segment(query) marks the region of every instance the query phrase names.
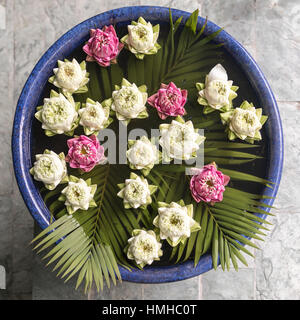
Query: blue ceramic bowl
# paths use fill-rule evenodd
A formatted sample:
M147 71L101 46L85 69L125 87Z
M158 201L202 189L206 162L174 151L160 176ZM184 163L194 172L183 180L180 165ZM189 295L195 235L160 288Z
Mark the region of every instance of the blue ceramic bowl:
M13 125L12 144L13 161L15 174L20 191L31 215L42 229L49 226L50 214L29 172L31 166L32 124L36 107L41 97L43 89L57 64L57 60L71 55L74 50L82 45L89 38L89 30L95 26L102 27L113 23L129 24L132 20L136 20L141 16L154 23L169 23L169 9L164 7L141 6L126 7L109 11L95 16L79 24L67 32L51 46L38 62L31 73L23 89L18 102ZM249 53L234 39L223 30L214 40L218 43L224 43L224 48L236 63L248 80L256 94L259 105L269 117L265 127L266 136L268 140L266 178L276 184L273 189L265 188L262 193L268 196L275 197L278 189L281 176L283 161L283 137L280 116L274 96L269 85L260 69ZM193 266L193 260L173 266L159 267L146 267L144 271L136 270L130 272L120 266L120 270L123 280L150 283L177 281L193 277L212 269L212 256L208 253L202 256L197 266ZM182 25L191 13L173 9L173 20L183 16ZM204 35L210 34L218 30L220 27L209 21ZM205 19L198 17L199 25L203 25ZM273 199L266 199L264 203L272 205ZM266 216L258 215L264 218Z

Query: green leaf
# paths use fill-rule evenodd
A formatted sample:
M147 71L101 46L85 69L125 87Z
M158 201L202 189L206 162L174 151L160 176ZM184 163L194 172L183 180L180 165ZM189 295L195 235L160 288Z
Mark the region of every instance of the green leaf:
M225 269L225 256L224 239L223 235L220 231L219 233L219 238L218 247L220 259L222 270L223 268L223 272Z
M109 76L108 69L106 68L100 67L101 79L103 81L101 81L103 88L103 92L102 90L105 99L107 99L111 97L112 89L111 82Z
M209 220L206 233L205 235L204 244L203 248L202 253L203 254L208 250L211 245L211 242L213 237L214 225L214 221L212 215L211 217L210 215Z
M219 232L217 227L215 226L213 229L212 247L212 261L213 267L216 271L218 265L219 249Z
M198 233L201 229L197 232L193 232L187 242L186 252L184 260L185 261L189 258L194 248ZM198 204L196 207L195 212L193 219L197 222L200 223L200 221L203 209L202 204Z
M235 225L247 228L251 231L254 232L264 235L264 234L257 229L262 228L266 230L268 229L259 224L250 220L245 218L242 220L243 217L238 217L236 220L234 213L231 217L225 214L214 214L214 217L218 220L224 221L229 223Z
M248 266L247 262L246 260L240 252L233 246L232 245L231 249L236 257L246 266Z
M98 80L98 71L100 67L95 63L90 63L86 66L88 66L88 70L90 74L90 80L87 85L89 89L89 91L88 91L90 95L94 101L100 101L104 100L104 95L102 92L99 81Z
M230 269L230 253L228 243L226 237L224 240L224 258L227 270L228 272Z
M195 250L195 254L194 265L196 266L198 263L202 254L203 252L204 254L204 240L206 236L207 229L209 217L208 210L206 206L204 206L204 209L202 208L203 211L200 224L201 228L201 230L199 230L197 234L197 238Z
M262 178L249 174L241 172L235 170L223 169L224 168L220 169L224 174L229 175L231 179L242 180L247 181L251 181L261 183L266 185L267 184L274 183Z
M229 244L229 246L228 247L231 260L236 271L238 271L238 265L234 252L232 248L233 248L233 246Z
M114 88L115 85L119 85L124 77L124 73L120 66L117 64L111 64L110 69L111 85L114 90Z
M224 233L232 238L237 240L243 243L253 247L257 249L259 249L259 247L252 242L250 240L238 233L221 227L221 229Z

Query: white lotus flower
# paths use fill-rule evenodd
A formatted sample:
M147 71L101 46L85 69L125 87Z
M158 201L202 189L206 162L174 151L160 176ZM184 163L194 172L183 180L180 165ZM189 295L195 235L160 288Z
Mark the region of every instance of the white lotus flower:
M148 204L152 203L151 195L157 190L157 186L149 185L147 180L142 176L140 177L133 173L130 174L130 179L126 179L124 183L118 185L121 190L117 195L118 197L123 198L123 204L126 209L131 208L135 209L140 207L142 208L146 208Z
M129 148L126 153L128 160L130 168L140 170L142 170L143 174L146 175L148 174L155 164L159 162L160 153L156 146L145 136L143 136L138 140L129 140L128 143Z
M35 113L35 117L42 122L42 127L45 131L45 135L51 136L57 134L62 134L73 135L74 130L78 125L78 115L77 110L79 109L80 103L75 103L72 96L66 98L63 94L59 93L59 94L52 89L50 93L50 98L44 98L44 105L37 107L37 112Z
M86 86L89 80L87 71L86 70L86 66L85 61L81 61L80 65L74 57L72 61L65 59L64 61L58 60L58 68L53 68L54 76L50 77L49 80L52 84L61 89L63 93L67 96L71 95L74 93L85 93L88 89Z
M128 35L124 36L121 40L122 43L124 43L126 48L136 55L137 59L143 59L145 54L147 55L152 54L156 54L159 48L161 48L157 41L159 34L159 28L160 30L159 24L153 27L151 23L145 21L141 16L136 23L133 21L131 25L128 25Z
M257 140L261 140L260 130L267 119L268 116L262 115L262 109L260 108L256 109L253 104L246 101L244 101L239 108L233 109L227 112L221 114L222 123L227 125L226 131L227 131L229 140L233 140L238 137L240 139L252 143Z
M198 134L198 129L194 129L192 121L185 122L181 117L176 117L176 120L172 120L171 124L161 124L159 128L161 136L159 142L163 149L163 158L168 161L173 158L187 160L191 158L196 156L196 153L200 146L200 144L204 142L205 137Z
M68 213L71 214L79 209L84 210L88 210L89 207L93 207L97 206L93 198L97 188L97 185L91 185L91 179L85 180L72 176L70 176L70 180L67 187L62 190L61 194L62 194L59 198L59 200L63 201L67 208Z
M50 190L55 189L57 185L61 183L65 183L68 181L67 170L64 153L60 153L59 155L52 151L46 149L43 154L39 154L35 155L36 161L34 162L34 166L30 169L30 173L33 175L35 180L43 182L46 188Z
M250 136L248 137L254 138L255 134L256 131L261 129L262 127L258 117L255 112L255 108L252 109L254 110L245 110L240 108L236 108L233 113L229 126L232 131L237 133L241 136L245 137Z
M106 128L112 121L112 120L109 116L110 111L110 107L102 105L97 101L96 102L88 98L82 108L78 111L80 118L79 124L84 127L84 131L86 135L97 134L99 130Z
M159 227L160 235L160 239L166 239L171 246L176 246L179 242L183 242L190 237L191 233L195 231L200 230L200 226L193 218L193 205L184 205L184 203L181 199L180 203L172 202L169 204L162 202L158 202L158 216L156 216L153 222L154 226Z
M127 255L128 259L135 260L137 264L143 267L147 264L150 265L152 264L154 260L159 260L163 253L161 249L162 244L157 240L155 233L151 230L147 231L143 230L135 229L132 234L132 237L128 241L129 245L127 251Z
M232 108L232 100L238 96L235 91L239 88L237 86L233 86L233 81L228 80L228 76L226 71L221 64L217 64L209 73L206 77L205 84L201 83L197 83L196 87L199 91L198 103L205 106L203 112L208 113L212 112L216 110L226 111Z
M117 119L123 122L125 125L129 123L131 119L138 118L144 118L149 117L145 105L148 97L147 92L147 87L143 86L137 87L135 83L131 84L130 82L125 79L123 79L120 87L115 85L115 90L112 94L112 98L104 101L105 104L110 106L113 111L115 111Z

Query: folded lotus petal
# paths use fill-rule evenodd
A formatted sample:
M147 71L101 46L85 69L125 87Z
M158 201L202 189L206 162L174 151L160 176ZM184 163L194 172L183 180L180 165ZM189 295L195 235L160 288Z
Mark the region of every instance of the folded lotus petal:
M195 201L198 202L203 201L212 204L216 202L221 202L223 199L223 192L225 191L225 187L228 183L230 179L229 177L225 175L220 171L218 171L214 163L212 164L205 165L202 169L198 170L198 169L193 170L194 174L190 181L190 187L191 193Z
M111 62L115 63L115 59L123 48L123 44L120 44L119 40L116 34L114 27L112 25L108 26L104 26L102 30L100 29L91 29L90 34L91 38L88 41L83 47L84 52L89 56L85 59L88 61L96 61L100 65L105 67L109 66Z
M95 135L92 135L89 137L82 135L76 138L70 139L67 142L69 149L67 157L66 155L66 160L69 164L71 168L78 168L85 172L91 171L102 159L104 156L104 147L100 145L99 141Z
M215 80L228 81L228 76L226 71L222 65L221 64L217 64L216 66L211 69L207 77L207 82L209 82Z
M159 117L162 119L166 119L169 116L183 116L186 112L184 108L187 98L187 90L182 90L176 86L172 81L167 85L162 83L157 93L148 98L148 103L157 109Z
M158 93L156 93L154 94L147 99L147 101L151 106L155 106L155 102L158 96Z

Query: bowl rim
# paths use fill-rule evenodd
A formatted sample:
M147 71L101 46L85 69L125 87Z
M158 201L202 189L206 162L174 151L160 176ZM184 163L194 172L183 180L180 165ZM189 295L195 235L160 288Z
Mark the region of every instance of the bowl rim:
M13 123L11 144L14 172L19 190L30 213L41 229L45 228L49 225L50 213L34 184L28 169L32 168L30 147L31 135L30 130L33 117L28 117L28 112L34 112L35 106L32 111L28 106L37 104L37 97L32 94L35 90L43 88L46 82L44 74L47 68L52 70L57 61L73 51L78 45L79 38L83 38L95 24L100 27L110 23L135 20L142 16L147 20L169 21L169 8L160 6L128 6L107 11L96 15L76 25L60 37L41 57L30 74L23 88L18 100ZM267 179L275 183L273 188L265 188L262 194L275 198L278 190L282 173L283 161L283 135L280 115L274 95L263 73L253 58L241 44L225 31L223 29L213 41L223 43L225 48L245 73L258 97L261 105L269 110L269 119L266 125L266 129L269 139L269 156L270 156ZM126 281L145 283L157 283L178 281L197 276L212 269L212 259L210 253L206 253L201 258L198 264L194 268L194 261L190 260L182 263L169 266L148 266L141 270L134 269L130 271L123 267L119 266L122 279ZM174 20L182 16L182 26L191 13L181 10L171 8ZM219 26L208 20L204 35L210 34L220 29ZM204 24L205 19L199 16L197 30ZM263 199L264 203L272 206L274 199ZM256 214L265 219L266 215Z

